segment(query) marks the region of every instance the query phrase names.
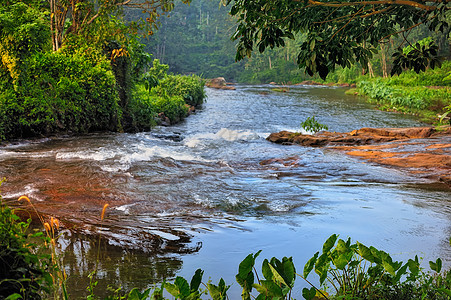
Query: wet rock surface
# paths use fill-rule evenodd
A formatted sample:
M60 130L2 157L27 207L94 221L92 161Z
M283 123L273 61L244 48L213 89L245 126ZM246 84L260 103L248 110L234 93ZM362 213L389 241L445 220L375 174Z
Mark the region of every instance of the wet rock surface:
M285 131L271 134L267 139L272 142L288 145L298 145L314 147L327 147L342 151L351 156L379 164L403 169L422 178L427 178L445 183L451 188L451 128L449 127L439 132L432 127L415 127L413 128L364 128L346 133L334 132L322 132L312 135L306 135Z
M236 89L235 87L230 85L230 83L227 83L224 77L218 77L209 80L206 82L206 86L211 88L220 89L230 90L234 90Z

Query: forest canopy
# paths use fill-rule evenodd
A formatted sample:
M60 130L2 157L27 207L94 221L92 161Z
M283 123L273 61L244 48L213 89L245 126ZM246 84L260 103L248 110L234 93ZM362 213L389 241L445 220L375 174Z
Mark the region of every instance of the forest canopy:
M285 46L287 39L293 39L299 34L303 34L297 58L297 64L305 69L309 76L318 73L323 79L338 66L349 67L357 62L365 67L376 52L379 45L388 43L390 37L398 36L402 38L394 57L392 74L400 74L404 68L413 69L418 72L427 68L440 65L437 45L433 43L423 44L410 44L407 38L413 29L423 24L427 25L429 30L442 33L449 37L449 27L451 20L449 0L424 1L406 0L331 1L322 1L307 0L303 1L281 0L230 0L226 3L232 4L230 14L238 18L238 26L233 38L238 41L236 59L240 60L250 56L256 48L261 53L267 49ZM402 49L408 45L414 50L407 53Z

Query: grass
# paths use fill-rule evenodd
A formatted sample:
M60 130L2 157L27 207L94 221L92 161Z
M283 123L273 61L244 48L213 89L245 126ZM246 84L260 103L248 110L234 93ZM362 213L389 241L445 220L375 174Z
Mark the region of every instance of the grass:
M418 74L412 71L405 72L399 76L395 76L388 78L365 78L358 83L356 90L348 91L348 93L362 95L368 97L368 101L375 104L380 110L393 111L410 114L418 116L421 121L431 124L440 125L440 116L446 112L451 104L451 80L449 74L451 74L451 61L446 61L441 68L426 71Z

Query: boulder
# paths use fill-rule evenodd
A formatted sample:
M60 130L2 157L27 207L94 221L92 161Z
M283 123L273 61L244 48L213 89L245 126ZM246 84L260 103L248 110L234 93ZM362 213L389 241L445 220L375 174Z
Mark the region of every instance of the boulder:
M207 81L206 86L211 88L222 89L231 90L235 90L235 87L227 85L227 83L224 77L216 77L218 78L214 78Z

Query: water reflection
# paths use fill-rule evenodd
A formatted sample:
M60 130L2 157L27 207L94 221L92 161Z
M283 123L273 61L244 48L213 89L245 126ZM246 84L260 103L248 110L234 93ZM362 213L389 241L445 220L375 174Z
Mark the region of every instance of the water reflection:
M88 276L92 271L97 271L95 277L98 283L95 289L95 294L102 298L108 295L107 287L117 288L122 287L123 291L128 291L135 287L141 290L145 289L168 278L174 278L175 274L182 268L182 259L172 252L188 254L198 251L198 247L193 248L173 246L153 252L149 252L136 249L129 249L119 246L115 246L110 244L107 238L101 238L89 235L80 235L65 231L59 240L60 248L62 259L65 263L65 269L69 279L67 283L68 289L74 298L83 298L87 293L86 289L89 285L89 280Z

